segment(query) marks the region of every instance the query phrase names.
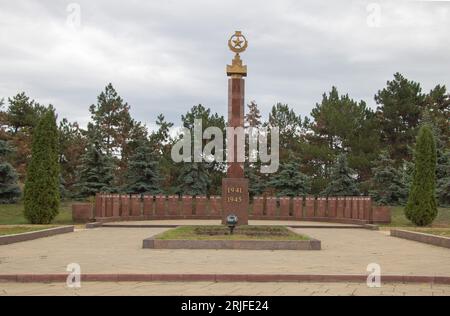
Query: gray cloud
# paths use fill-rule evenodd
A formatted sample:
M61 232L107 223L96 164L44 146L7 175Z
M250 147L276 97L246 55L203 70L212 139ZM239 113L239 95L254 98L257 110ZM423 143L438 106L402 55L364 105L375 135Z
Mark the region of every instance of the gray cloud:
M227 38L237 29L243 30L250 42L249 50L242 55L250 71L247 81L247 101L256 100L266 116L272 105L278 102L288 103L305 116L332 85L356 99L363 99L374 107L373 95L398 71L410 78L422 82L425 92L437 84L449 84L448 70L450 65L449 13L450 2L378 1L381 9L380 28L369 27L367 23L369 1L256 1L157 0L147 1L75 1L81 7L81 27L75 30L67 25L67 7L70 1L45 1L17 0L0 3L0 97L11 96L22 90L40 102L54 104L60 115L84 124L89 120L88 106L96 101L96 97L108 82L112 82L123 98L131 105L134 117L150 125L161 112L178 124L180 116L195 104L201 103L222 114L226 114L227 80L224 67L233 58L226 45Z

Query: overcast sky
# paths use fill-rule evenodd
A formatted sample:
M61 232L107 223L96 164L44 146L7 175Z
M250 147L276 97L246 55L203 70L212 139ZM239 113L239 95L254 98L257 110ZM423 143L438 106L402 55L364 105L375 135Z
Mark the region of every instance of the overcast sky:
M397 71L422 84L426 92L437 84L450 85L450 2L440 1L303 1L295 0L251 1L131 0L125 1L103 0L99 1L23 0L0 0L0 98L7 98L21 91L44 104L52 103L56 107L60 117L67 117L84 125L89 119L88 107L108 82L112 82L119 93L131 106L133 117L148 124L153 124L158 113L164 113L168 119L179 124L180 116L194 105L201 103L225 116L227 100L227 79L224 66L231 61L232 55L227 46L227 39L237 30L241 30L249 40L249 48L242 56L249 69L246 82L246 101L256 100L265 117L272 105L278 102L289 103L300 115L308 114L324 93L336 85L341 93L347 93L357 100L362 99L374 106L373 96Z

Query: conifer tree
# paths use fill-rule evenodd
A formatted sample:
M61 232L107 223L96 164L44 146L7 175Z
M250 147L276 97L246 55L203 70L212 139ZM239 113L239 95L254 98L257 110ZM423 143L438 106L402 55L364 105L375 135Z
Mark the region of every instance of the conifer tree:
M123 100L117 92L110 82L97 98L97 104L90 106L91 119L101 138L101 142L105 153L114 159L117 167L114 174L115 178L115 183L119 185L123 184L124 178L129 157L134 149L134 139L139 139L147 136L146 128L141 123L136 121L131 117L130 110L130 105Z
M423 125L419 131L417 138L414 156L414 161L415 165L413 179L409 194L408 201L405 210L406 217L415 224L419 226L425 226L431 224L437 215L436 196L436 163L437 163L435 139L432 130L429 125Z
M358 191L356 180L354 179L355 171L348 167L347 156L344 154L339 155L335 164L332 169L331 180L327 187L322 193L327 196L352 196L359 195L359 189Z
M257 162L252 164L248 163L245 163L245 169L244 167L245 176L249 181L249 189L248 187L250 197L259 196L263 194L267 187L267 182L266 175L260 173L259 171L261 167L261 162L258 160Z
M93 126L91 124L89 128L90 132L90 138L85 152L81 158L81 163L78 169L79 180L76 186L78 190L78 194L82 197L86 197L93 196L97 193L102 192L114 192L112 184L114 178L113 173L115 169L113 160L110 154L104 152L98 134L92 130Z
M43 116L33 133L32 151L32 155L30 163L28 167L24 191L24 215L32 224L48 224L57 216L60 202L60 170L58 158L59 151L58 146L58 129L56 123L56 116L53 108L51 106Z
M370 194L379 205L389 205L398 204L403 201L404 188L403 175L401 171L395 168L395 162L389 158L389 155L387 151L383 151L376 162L374 168L372 169L373 175L371 182L371 187Z
M125 187L125 191L129 193L144 193L157 194L161 192L160 185L161 180L159 174L159 165L151 146L149 142L145 140L140 140L134 153L130 158L127 171L125 178L126 183Z
M450 150L448 149L439 155L438 159L437 172L437 185L436 190L440 205L445 206L450 205Z
M269 186L273 187L276 191L277 196L288 196L292 197L297 196L301 196L309 194L311 189L310 179L300 171L300 163L295 159L291 157L287 162L281 164L279 172L276 173L269 182Z
M183 194L195 196L200 195L207 195L211 184L211 180L205 167L205 163L183 163L180 175L178 181L180 184L178 189L178 193Z
M245 126L248 127L260 127L262 123L261 120L261 114L256 102L255 101L251 101L251 103L247 105L248 109L247 114L245 114Z
M387 82L387 87L379 91L375 97L375 101L379 105L377 109L377 116L379 123L380 134L382 144L389 150L391 158L395 160L398 165L402 163L403 159L412 160L408 151L408 147L414 143L416 133L420 123L421 107L425 100L425 94L423 94L420 84L409 80L399 73L396 73L393 80Z
M6 161L6 156L11 153L11 149L5 141L0 140L0 204L16 203L22 193L17 183L18 181L18 177L17 173L13 167Z

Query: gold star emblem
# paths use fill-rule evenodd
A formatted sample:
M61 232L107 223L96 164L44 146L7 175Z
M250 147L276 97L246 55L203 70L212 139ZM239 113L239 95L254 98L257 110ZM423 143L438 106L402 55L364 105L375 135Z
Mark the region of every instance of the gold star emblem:
M236 31L234 35L230 38L228 43L231 50L236 53L241 53L245 51L248 45L248 43L244 35L243 36L241 31Z
M236 48L240 48L242 47L242 43L245 42L240 38L242 37L235 37L237 38L233 40L234 46Z

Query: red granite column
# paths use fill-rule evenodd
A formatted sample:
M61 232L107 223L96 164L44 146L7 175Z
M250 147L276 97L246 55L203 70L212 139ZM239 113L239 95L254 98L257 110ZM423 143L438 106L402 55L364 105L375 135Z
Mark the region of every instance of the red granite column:
M120 196L121 202L121 217L129 217L130 214L129 209L129 195L122 195Z
M353 197L352 198L352 219L358 219L358 211L359 213L358 202L359 198L355 196Z
M131 211L131 216L136 217L138 217L142 215L141 212L141 206L140 195L132 195L130 199Z
M210 206L210 211L209 215L212 216L220 216L221 214L221 197L219 196L211 196L209 200Z
M113 198L113 217L115 218L119 218L120 216L120 196L118 195L113 195L112 200Z
M289 217L290 215L290 198L288 197L282 197L279 199L280 203L280 217Z
M155 198L155 212L156 216L160 217L164 217L166 215L165 208L165 196L161 195L157 195Z
M153 196L151 195L144 195L144 200L143 204L144 208L143 213L144 211L144 216L148 217L152 217L153 215Z
M108 194L106 197L106 217L112 217L113 215L113 202L112 195Z
M108 217L106 216L107 212L107 198L105 194L101 194L101 210L100 217Z
M222 180L223 223L225 223L227 216L231 214L237 215L239 225L248 225L248 219L249 198L248 189L248 179L244 179L244 172L243 163L237 161L238 144L237 137L235 134L234 139L234 157L227 157L231 160L228 163L227 178ZM228 82L228 126L234 128L243 127L244 119L244 109L245 81L240 77L231 77ZM245 151L245 148L240 149Z
M198 216L202 216L202 217L206 215L206 196L196 196L195 201L195 215Z
M168 215L171 216L176 216L178 215L179 205L179 201L178 196L169 196L168 199L167 205L168 211Z
M364 198L359 197L358 200L358 217L360 220L364 220L365 219L364 216Z
M245 83L244 79L240 78L230 78L228 81L228 126L233 128L244 127L244 111ZM238 149L237 145L238 145L237 135L234 135L234 157L230 157L232 162L228 162L227 178L244 178L244 170L243 163L237 161L238 157L237 153ZM243 148L240 150L244 150Z
M341 197L338 197L337 200L337 218L341 219L345 218L345 198Z
M182 196L182 215L185 217L191 217L193 213L193 205L192 196Z
M344 217L348 219L351 218L352 218L352 197L345 197L345 208Z
M364 201L364 212L365 216L364 216L366 220L371 221L372 221L372 201L370 197L366 197Z
M95 197L95 217L102 217L101 215L102 201L101 194L99 193L97 193Z
M335 218L337 215L337 201L335 197L332 197L328 198L328 217L333 218Z
M326 215L326 199L324 198L318 198L317 201L318 205L317 210L317 217L322 218L324 218Z
M301 197L295 197L293 200L293 210L295 219L299 219L303 218L303 198Z
M267 197L266 200L266 216L268 217L272 217L276 216L277 209L276 198L274 197Z
M306 209L306 217L309 218L314 218L315 216L315 198L313 197L306 197L305 207Z
M254 197L253 201L252 214L253 216L258 217L262 216L263 214L264 202L264 198L262 197Z

